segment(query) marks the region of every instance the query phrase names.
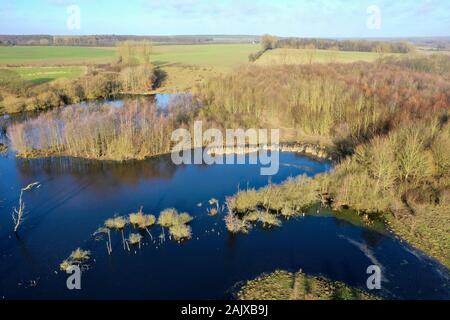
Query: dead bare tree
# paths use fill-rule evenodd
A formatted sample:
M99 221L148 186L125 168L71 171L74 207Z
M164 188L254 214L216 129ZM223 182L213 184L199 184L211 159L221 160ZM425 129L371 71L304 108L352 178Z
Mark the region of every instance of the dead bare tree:
M14 224L14 233L18 233L17 232L20 226L24 219L25 206L25 202L23 200L23 196L25 192L29 192L36 188L40 188L40 184L39 182L35 182L21 189L19 200L19 206L17 209L16 206L13 210L12 216Z

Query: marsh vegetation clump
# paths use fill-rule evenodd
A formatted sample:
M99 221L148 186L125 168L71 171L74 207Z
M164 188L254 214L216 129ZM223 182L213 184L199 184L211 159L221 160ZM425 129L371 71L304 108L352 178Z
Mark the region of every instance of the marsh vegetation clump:
M139 212L130 214L129 217L130 224L140 229L147 230L154 225L155 225L156 221L156 217L153 215L145 215L141 208Z
M143 237L139 234L135 233L131 233L133 234L130 234L127 240L129 244L134 245L138 245L140 249L141 245L141 242Z
M161 212L161 213L158 219L158 223L162 228L162 235L164 238L164 228L168 228L170 236L176 241L179 241L191 239L192 235L192 228L188 225L193 219L193 217L187 213L179 213L175 208L170 208Z
M213 217L218 215L220 211L220 204L219 200L213 198L209 200L209 204L214 207L207 210L208 214L208 215Z
M217 208L214 207L207 210L209 216L214 217L218 215L219 211L218 212Z
M170 209L166 209L160 213L160 215L158 219L158 224L163 227L168 228L174 225L178 222L178 212L177 210L173 208L168 208Z
M245 224L260 222L266 227L280 226L282 223L278 216L288 219L299 215L302 210L310 207L319 201L320 187L318 183L314 180L305 176L289 179L281 185L270 185L259 190L252 189L245 191L240 191L234 196L227 199L227 203L229 210L229 214L226 220L227 227L230 231L239 229L239 225L242 225L241 221Z
M125 251L126 242L125 239L124 230L127 225L130 222L127 218L119 216L114 218L108 219L105 222L105 227L109 230L114 230L119 231L121 232L123 247ZM111 240L110 238L110 234L108 231L109 240L108 253L111 254L112 250Z
M248 222L238 217L238 216L231 212L229 212L226 216L224 220L228 231L231 233L236 234L241 233L248 234L251 228L251 224Z
M106 220L105 225L107 228L115 230L122 230L125 228L129 221L124 217L118 216L120 217L117 217Z
M187 224L193 221L193 217L187 213L180 213L177 218L178 222L175 224Z
M175 241L179 241L191 239L192 235L192 231L191 227L185 224L179 222L174 225L172 225L169 229L169 231L172 237Z
M7 152L8 148L6 144L0 143L0 155L3 154L5 154Z
M263 199L262 206L267 210L275 212L287 216L297 215L300 210L308 208L320 200L318 196L319 193L317 183L312 179L305 176L301 176L296 178L290 178L284 183L278 186L272 184L258 191L259 198Z
M80 262L78 263L84 262L90 259L90 251L86 251L81 249L82 248L79 248L72 252L69 258L71 261Z
M242 219L246 222L253 223L257 222L259 220L261 213L261 211L255 210L252 210L247 213L247 215L246 213Z
M350 287L343 283L332 281L322 277L309 276L301 272L296 273L292 273L284 271L277 271L271 274L267 274L250 281L243 285L237 295L238 300L379 300L379 298L359 289Z
M227 199L227 205L228 209L234 212L244 213L259 206L263 200L255 189L250 189L245 191L240 191L233 197Z
M65 271L66 272L71 266L72 268L73 263L72 263L68 260L64 260L60 265L60 269L61 271Z
M84 264L90 260L90 258L91 252L89 251L82 250L80 247L72 252L68 259L65 259L60 265L60 270L65 271L66 271L71 267L75 265L79 266Z
M169 228L172 226L179 224L186 224L190 223L193 219L193 217L187 213L180 213L175 209L172 208L162 211L158 219L158 224L162 226L162 227Z
M298 214L293 208L289 206L285 206L281 211L281 215L287 219L288 219L297 215Z
M264 227L278 227L282 225L282 224L281 220L276 217L277 216L268 212L260 212L259 214L258 221L260 221Z
M70 106L60 110L56 110L42 114L36 118L25 122L13 125L8 130L12 145L20 157L68 156L89 159L118 161L135 160L142 160L148 157L171 153L171 135L175 122L167 115L160 113L155 104L142 102L141 104L127 104L121 108L116 108L106 105L88 108L77 105Z

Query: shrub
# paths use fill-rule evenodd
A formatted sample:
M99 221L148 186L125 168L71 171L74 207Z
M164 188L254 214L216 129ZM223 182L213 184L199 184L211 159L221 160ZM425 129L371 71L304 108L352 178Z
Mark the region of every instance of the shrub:
M285 206L281 211L281 215L286 218L290 218L296 215L298 213L295 210L288 206Z
M141 229L146 229L152 226L156 223L156 219L155 216L151 215L145 215L141 210L137 213L133 213L129 215L129 220L132 225Z
M180 225L181 224L186 224L190 223L193 219L193 217L187 213L182 213L178 215L177 219Z
M175 209L171 208L165 210L161 212L159 217L158 220L158 224L164 227L168 228L178 223L178 211Z
M191 227L190 227L185 224L181 223L177 223L171 226L170 225L169 231L174 240L178 241L191 239L192 235L192 231Z
M139 243L139 247L142 240L142 236L139 234L133 233L129 235L128 242L132 245L138 245Z
M252 189L251 190L243 191L238 192L234 197L227 199L227 203L229 210L241 213L245 213L249 210L254 209L260 204L262 200L256 190Z
M106 220L105 225L108 229L123 230L128 223L128 221L126 218L122 217L117 217L110 219Z
M79 262L83 262L89 260L90 258L90 251L85 251L79 248L77 249L71 253L70 258L71 261Z
M244 215L243 220L245 222L253 223L258 221L260 217L260 212L256 210L253 210Z
M265 227L269 227L278 226L278 227L282 225L282 223L275 215L268 212L261 212L259 215L259 220L263 225Z
M122 90L128 93L146 93L153 89L156 79L156 75L154 66L149 65L142 65L134 67L126 67L120 72L119 79L120 85L121 83Z
M241 219L231 212L230 212L226 215L225 220L226 226L228 231L235 234L240 233L248 233L251 228L251 226L248 222Z
M10 95L4 97L2 101L0 102L0 106L4 113L12 114L21 112L25 109L26 105L25 99L23 98L18 97Z

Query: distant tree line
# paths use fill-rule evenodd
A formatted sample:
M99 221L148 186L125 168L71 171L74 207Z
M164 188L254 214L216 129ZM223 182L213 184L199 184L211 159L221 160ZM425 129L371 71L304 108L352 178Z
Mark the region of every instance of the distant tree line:
M333 50L338 51L370 52L385 53L410 53L415 51L415 46L410 43L406 42L369 41L367 40L339 40L325 39L303 38L280 38L267 34L266 34L261 37L261 50L255 53L251 53L249 56L249 61L253 62L257 60L268 50L280 48L305 49Z
M0 35L0 45L9 46L17 45L34 46L53 46L90 46L109 47L114 46L118 43L128 41L147 41L164 44L201 44L229 42L252 42L257 40L257 37L247 37L231 36L227 37L223 36L142 36L97 35L83 36L63 36L41 35Z
M345 51L368 52L399 53L408 53L413 52L415 47L411 44L407 42L395 42L379 41L357 40L340 40L318 39L294 38L282 38L284 39L279 39L273 44L274 48L288 48L303 49L313 47L316 49L327 50L333 49L334 50Z

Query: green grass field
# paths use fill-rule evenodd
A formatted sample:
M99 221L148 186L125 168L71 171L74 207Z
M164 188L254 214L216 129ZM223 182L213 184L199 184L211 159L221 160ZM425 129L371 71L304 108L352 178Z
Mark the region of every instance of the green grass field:
M53 81L57 79L65 78L68 79L79 77L81 75L86 71L86 67L80 66L69 66L65 67L25 67L11 68L15 71L20 75L23 80L30 81L36 84L40 84Z
M73 65L83 65L113 62L117 55L116 54L115 48L70 47L35 46L35 47L18 46L14 47L0 47L0 66L12 65L17 66L50 66ZM246 63L250 53L258 50L258 46L249 44L216 44L214 45L174 45L154 46L152 62L158 65L178 64L229 67L242 63Z
M0 66L10 65L19 66L49 66L72 65L82 65L113 62L116 55L115 51L110 48L71 47L34 46L17 46L13 47L0 47Z
M256 63L260 65L287 64L297 64L320 63L330 63L334 62L343 63L350 63L359 61L372 62L381 57L380 53L368 52L350 52L327 50L292 49L277 49L266 52Z
M248 55L258 50L260 46L249 44L215 44L211 45L157 45L153 47L152 63L161 67L167 75L162 88L157 91L168 92L185 91L190 89L193 85L213 76L230 70L234 67L248 62ZM109 63L114 62L117 57L115 47L105 48L79 47L28 46L17 46L15 47L0 47L0 67L16 66L12 69L19 73L24 80L28 80L38 84L62 78L75 78L83 73L86 65Z
M228 67L233 67L242 64L247 63L249 54L258 50L260 45L244 44L215 44L213 45L176 45L154 46L153 51L153 56L152 60L154 64L159 65L180 64L201 66Z
M209 45L153 45L152 63L162 68L166 75L163 85L157 92L172 92L187 91L194 85L202 82L212 76L227 72L240 65L247 64L249 54L259 51L259 45L247 44L213 44ZM0 47L0 66L15 66L15 70L25 79L37 84L51 81L62 78L73 78L83 74L86 65L109 63L114 62L117 57L116 48L70 47L36 46L37 47L17 46L15 47ZM323 50L283 49L277 49L265 53L256 63L262 65L285 64L298 64L340 62L347 63L358 61L372 62L381 56L377 53L355 52L346 52Z

